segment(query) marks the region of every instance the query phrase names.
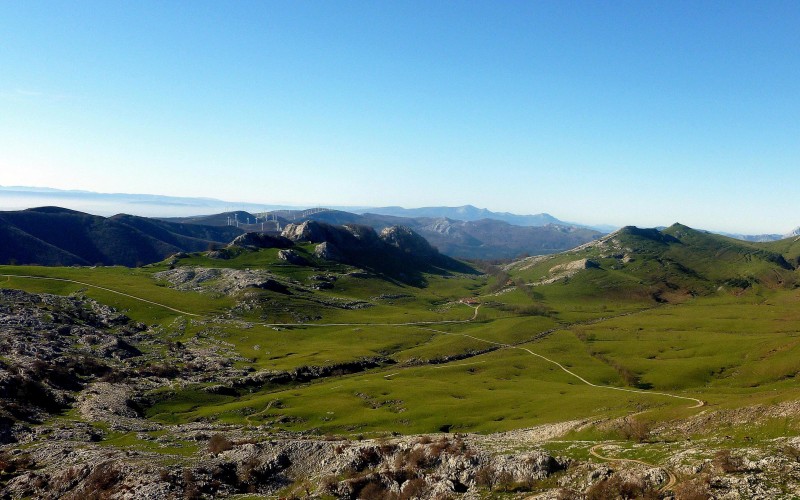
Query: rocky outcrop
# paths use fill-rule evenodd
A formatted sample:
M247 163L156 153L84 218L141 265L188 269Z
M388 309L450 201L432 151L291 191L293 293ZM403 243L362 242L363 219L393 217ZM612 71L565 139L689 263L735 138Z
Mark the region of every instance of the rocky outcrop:
M439 252L428 243L424 238L407 227L399 226L394 226L383 229L380 235L380 240L386 244L406 254L409 254L421 259L431 258L439 255Z
M320 243L326 240L329 236L331 226L326 224L315 221L306 221L299 224L288 224L281 233L281 236L295 242L301 242Z
M176 460L176 456L166 456L134 450L121 451L91 443L54 442L36 448L26 456L31 470L22 470L4 486L0 493L15 498L31 497L42 498L94 496L104 498L225 497L238 494L274 495L279 491L290 497L395 498L402 492L405 498L429 498L446 495L475 494L501 479L522 482L545 478L566 467L567 462L554 458L544 451L527 452L519 455L497 455L472 444L461 436L446 435L441 437L417 436L378 441L325 440L286 435L266 440L254 441L236 431L196 426L176 430L183 439L195 439L203 448L193 460Z
M317 258L333 261L346 261L345 257L338 249L334 244L327 242L322 242L315 247L314 254Z
M288 238L273 236L263 233L253 232L249 232L236 237L228 246L235 246L259 249L268 248L290 248L293 244Z
M316 243L316 255L321 258L357 265L365 263L372 264L376 261L394 261L403 264L407 267L417 267L421 264L448 265L457 265L456 261L443 256L421 236L407 227L395 226L384 228L379 235L375 230L368 226L354 225L335 226L317 221L306 221L300 224L290 224L284 229L282 236L295 242Z
M300 382L302 383L321 378L362 372L377 367L391 365L396 362L390 358L380 357L364 358L358 360L322 366L302 366L290 371L262 371L256 372L234 382L235 387L258 387L266 384L281 385Z
M581 259L558 265L551 268L549 272L552 274L557 274L561 273L566 274L573 273L582 270L594 268L599 268L599 264L589 259Z
M289 249L285 249L278 252L278 259L294 265L304 266L309 265L309 261L299 253L297 251Z
M233 295L249 288L263 289L286 293L290 288L275 276L267 271L259 270L242 270L226 268L180 267L153 274L156 279L167 281L176 289L190 291L220 293L228 295Z
M381 244L376 232L371 227L352 224L337 226L316 221L306 221L299 224L288 224L282 233L282 236L294 242L317 243L329 243L334 245L344 252L361 251L380 248Z
M75 394L93 380L113 373L123 361L142 354L128 341L146 327L130 322L127 317L108 307L86 298L57 296L46 294L33 294L16 290L0 289L0 349L4 359L0 363L0 441L15 441L19 436L19 422L35 423L43 420L47 415L67 408L75 400Z

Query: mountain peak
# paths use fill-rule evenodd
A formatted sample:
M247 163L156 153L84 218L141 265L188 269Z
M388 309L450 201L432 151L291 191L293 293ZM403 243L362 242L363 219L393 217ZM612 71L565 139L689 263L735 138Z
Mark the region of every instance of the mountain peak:
M30 208L23 211L26 212L32 212L52 214L57 214L61 213L66 214L79 215L90 216L88 214L74 210L69 209L55 206L43 206L39 207Z

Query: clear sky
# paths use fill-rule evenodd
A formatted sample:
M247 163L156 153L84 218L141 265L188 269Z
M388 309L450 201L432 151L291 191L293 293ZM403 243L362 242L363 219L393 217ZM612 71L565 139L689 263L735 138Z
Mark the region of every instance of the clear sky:
M786 232L800 223L800 2L750 1L429 1L109 1L4 1L0 15L0 184L220 198L269 204L385 206L473 205L518 213L548 212L566 221L644 226L667 225L677 221L699 228L744 232Z

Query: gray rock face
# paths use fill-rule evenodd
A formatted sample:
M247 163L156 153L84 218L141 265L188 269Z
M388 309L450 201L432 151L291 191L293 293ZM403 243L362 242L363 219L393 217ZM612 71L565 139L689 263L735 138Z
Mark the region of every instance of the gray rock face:
M375 230L368 226L352 225L336 226L316 221L306 221L300 224L288 224L281 235L292 241L299 242L322 243L326 242L334 244L343 251L352 250L363 250L380 246L380 241Z
M288 224L281 233L281 236L295 242L302 242L319 243L325 241L328 232L327 229L328 225L313 221L306 221L299 224Z
M281 235L292 241L317 243L316 255L323 259L345 262L358 262L359 255L380 256L387 258L400 255L420 260L425 260L439 256L439 252L422 237L407 227L395 226L385 228L379 236L372 227L356 225L335 226L315 221L306 221L300 224L289 224Z
M412 254L418 257L426 258L438 255L438 251L429 244L424 238L407 227L401 226L394 226L383 229L380 235L380 239L388 245L407 254Z
M287 287L278 280L275 276L267 271L259 270L242 270L226 268L182 267L157 273L153 277L169 282L176 289L189 291L222 293L228 295L233 295L248 288L255 288L266 289L286 293Z
M315 256L322 259L341 262L345 260L344 256L334 244L328 242L324 242L317 245L314 252Z
M304 266L309 264L308 260L298 253L296 250L287 249L278 251L278 258L291 264L297 265Z

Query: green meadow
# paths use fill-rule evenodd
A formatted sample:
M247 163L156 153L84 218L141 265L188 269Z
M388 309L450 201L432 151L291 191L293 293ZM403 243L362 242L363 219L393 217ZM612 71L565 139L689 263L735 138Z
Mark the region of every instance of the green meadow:
M412 286L343 265L315 260L308 249L302 249L312 264L298 267L278 260L276 250L244 251L223 262L198 253L147 267L56 268L28 266L2 266L0 274L80 281L3 277L1 286L37 292L83 295L117 308L135 320L155 327L150 334L185 343L196 337L224 342L236 354L233 366L246 372L291 373L301 367L331 367L372 359L374 367L353 373L336 372L306 381L243 387L217 395L204 390L210 383L159 389L150 394L146 417L165 424L207 421L320 434L377 435L448 431L489 433L575 419L597 421L633 414L653 423L687 418L714 409L773 404L800 398L796 377L800 369L800 289L794 285L797 272L775 261L774 253L784 250L779 244L758 246L672 227L656 240L622 234L630 260L591 247L553 256L528 266L518 263L495 275L428 274L424 286ZM265 270L288 287L286 292L250 288L231 296L209 290L179 291L153 275L171 268L222 267ZM597 264L551 282L542 282L564 265L586 257ZM329 289L312 290L308 286L320 273L337 276ZM370 307L349 309L338 304L364 302ZM307 320L292 321L296 310L306 311ZM701 399L706 406L693 408L696 402L671 396ZM131 437L115 436L121 443Z

